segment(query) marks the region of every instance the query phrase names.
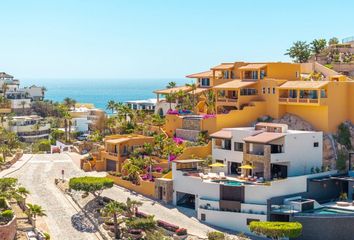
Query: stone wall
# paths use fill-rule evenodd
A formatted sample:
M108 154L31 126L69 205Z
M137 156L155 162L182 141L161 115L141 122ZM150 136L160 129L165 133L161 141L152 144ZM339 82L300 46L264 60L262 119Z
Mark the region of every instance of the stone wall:
M1 225L0 228L0 239L3 240L11 240L15 239L16 233L17 224L17 220L15 216L14 216L12 220L9 223L5 225Z
M155 181L155 198L161 200L166 203L171 203L173 200L173 180L171 179L160 178L156 178Z
M192 130L196 130L200 131L201 129L201 119L185 118L184 117L182 124L182 128L185 129Z
M198 130L181 129L180 129L176 129L176 137L181 138L185 140L194 141L196 141L198 136L200 133L200 131Z

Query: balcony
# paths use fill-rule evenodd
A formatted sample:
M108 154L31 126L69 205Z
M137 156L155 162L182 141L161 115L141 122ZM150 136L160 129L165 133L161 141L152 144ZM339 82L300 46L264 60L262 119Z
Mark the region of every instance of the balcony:
M4 103L0 103L0 113L11 113L11 104L10 102L6 103L8 102Z
M279 104L286 105L309 105L314 106L327 105L327 98L320 98L316 99L306 98L288 98L280 97L279 100Z

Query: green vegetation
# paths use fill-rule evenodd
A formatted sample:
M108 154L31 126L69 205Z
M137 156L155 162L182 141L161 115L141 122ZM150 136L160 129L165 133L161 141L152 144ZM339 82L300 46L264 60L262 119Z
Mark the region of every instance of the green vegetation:
M311 42L310 46L311 44L310 50L311 48L312 53L316 56L316 55L321 53L326 47L327 45L327 41L324 39L315 39Z
M293 46L290 47L285 54L285 55L289 55L290 58L295 59L293 60L297 63L303 63L307 62L311 55L311 51L310 46L307 42L303 41L298 41L293 43Z
M341 149L338 153L337 159L336 162L336 168L341 171L347 170L346 169L346 164L347 156L348 156L346 151L342 150Z
M149 216L146 218L136 218L127 222L126 224L129 229L141 229L145 231L148 231L156 228L157 224L155 220L154 221L154 216Z
M348 125L344 123L341 123L338 127L338 136L337 134L338 141L340 144L344 146L349 150L352 148L351 137L351 135L350 130Z
M269 237L273 239L290 238L295 238L300 236L302 232L302 225L298 222L272 222L252 221L249 226L250 230L257 235Z
M13 218L14 214L15 213L11 210L5 210L1 212L1 218L5 220L5 221L9 221Z
M2 155L2 161L4 161L6 160L6 156L8 156L14 152L20 145L20 143L16 134L12 132L10 132L1 127L0 128L0 152Z
M33 151L34 153L41 152L50 152L51 148L51 141L49 140L41 140L37 142L33 145Z
M32 219L31 223L32 221L33 228L36 228L36 224L35 224L37 216L46 216L45 211L41 206L34 204L28 204L26 214Z
M113 217L114 227L115 238L118 239L122 238L121 237L121 233L119 228L119 224L122 222L118 222L118 216L122 215L126 209L126 205L123 203L122 203L115 201L111 201L102 209L102 213L106 216L108 216Z
M90 177L87 176L83 177L79 177L71 178L69 182L69 188L78 191L84 191L84 192L93 194L95 197L99 196L102 192L104 190L113 187L113 182L111 179L104 177Z
M328 44L331 45L339 44L339 39L336 37L331 37L333 38L329 39Z
M224 240L225 238L225 234L221 232L214 231L212 232L208 232L207 236L208 238L208 240Z

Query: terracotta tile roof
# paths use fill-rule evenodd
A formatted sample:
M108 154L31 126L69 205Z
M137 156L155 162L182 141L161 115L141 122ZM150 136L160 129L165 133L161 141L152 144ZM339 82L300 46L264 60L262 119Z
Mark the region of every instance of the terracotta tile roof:
M243 139L245 142L262 143L268 143L275 140L280 138L286 135L282 133L267 132L263 132L261 133L253 136L249 136Z
M280 89L299 89L312 90L319 89L325 86L330 82L328 81L289 81L278 87Z
M214 85L214 89L237 89L249 86L254 84L257 82L251 81L244 81L238 80L234 80L215 86Z
M211 68L213 70L228 70L233 68L234 67L234 63L222 63L216 66Z
M188 78L208 78L213 77L213 74L211 70L202 72L198 73L192 74L185 76Z
M181 91L187 92L190 91L191 88L187 86L182 86L178 87L170 88L159 90L154 91L154 93L161 94L166 94L175 93Z
M267 64L263 64L255 63L254 64L250 64L237 68L240 70L257 70L262 68L266 66L267 66Z
M225 130L221 130L219 131L214 133L210 135L210 137L215 138L231 139L232 137L232 132L230 131Z

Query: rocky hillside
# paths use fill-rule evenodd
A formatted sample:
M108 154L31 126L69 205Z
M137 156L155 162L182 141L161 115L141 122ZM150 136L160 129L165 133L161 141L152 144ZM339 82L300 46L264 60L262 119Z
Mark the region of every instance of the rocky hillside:
M331 134L324 134L323 139L323 160L324 166L328 166L332 169L337 168L337 160L341 152L347 152L351 144L351 149L354 149L354 124L350 122L344 122L343 127L348 134L348 137L344 136L344 141L341 133ZM289 129L296 130L303 130L307 131L316 130L312 125L299 117L295 115L290 114L286 114L281 118L272 120L272 122L279 123L287 124L289 127Z

